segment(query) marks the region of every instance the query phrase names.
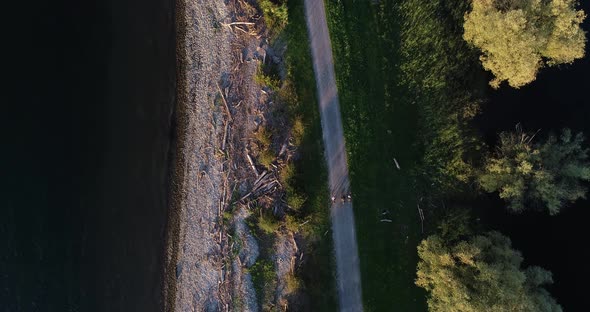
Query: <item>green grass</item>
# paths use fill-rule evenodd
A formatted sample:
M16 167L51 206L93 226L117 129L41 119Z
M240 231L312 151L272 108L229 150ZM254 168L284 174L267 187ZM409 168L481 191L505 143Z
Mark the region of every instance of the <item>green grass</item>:
M477 52L470 49L462 38L463 15L469 5L467 0L433 0L425 3L419 0L400 0L399 12L401 24L400 31L400 84L416 104L419 114L418 136L421 159L415 175L427 184L431 194L436 193L446 197L469 191L469 183L474 173L473 165L477 160L481 146L479 139L470 126L470 121L479 111L479 105L485 89L485 79L478 60Z
M425 311L424 293L414 285L417 257L416 246L421 241L420 224L416 208L416 195L412 173L418 153L414 143L417 133L417 108L404 98L404 92L397 86L398 66L396 51L396 25L390 19L394 19L392 4L384 1L381 8L372 6L369 1L327 1L327 11L335 61L335 67L348 153L361 270L364 306L366 311ZM403 170L397 170L393 158L397 160ZM394 222L380 222L380 218L388 218ZM389 210L390 214L382 217L382 210Z
M465 91L473 58L461 37L460 21L466 2L462 0L435 0L426 2L414 0L380 1L375 4L370 1L326 0L327 12L348 155L354 203L365 311L426 311L425 292L414 285L417 260L416 248L423 237L417 207L418 198L428 195L431 188L447 192L449 185L457 184L470 168L465 158L473 144L466 132L467 113L472 107L470 94ZM383 218L392 219L391 223L379 222ZM398 161L401 171L396 168L394 158ZM381 215L387 209L389 214Z

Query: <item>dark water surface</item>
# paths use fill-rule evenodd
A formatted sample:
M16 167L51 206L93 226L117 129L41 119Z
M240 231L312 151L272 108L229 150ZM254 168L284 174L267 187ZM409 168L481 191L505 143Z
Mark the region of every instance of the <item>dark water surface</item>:
M513 245L523 252L526 263L541 266L552 271L555 282L550 291L566 311L588 311L587 294L590 279L588 231L590 219L590 200L580 200L562 211L560 215L552 217L544 213L527 212L521 215L512 215L503 210L504 204L494 196L490 196L485 209L487 216L484 221L492 228L499 230L512 238ZM552 131L556 133L563 127L568 127L576 131L583 131L586 135L586 146L590 148L590 49L587 43L585 59L576 61L573 65L544 70L532 84L519 90L515 90L503 85L500 91L490 91L491 101L477 122L488 142L493 144L499 131L514 130L515 123L521 122L523 127L531 132L541 128L540 135L546 135ZM582 0L582 6L586 13L590 12L590 2ZM587 18L583 29L590 31L590 23Z
M162 303L162 260L167 212L167 173L175 90L174 0L113 0L112 1L24 2L17 8L4 8L2 12L15 18L4 37L3 51L10 53L3 71L7 79L2 95L0 173L0 311L160 311Z

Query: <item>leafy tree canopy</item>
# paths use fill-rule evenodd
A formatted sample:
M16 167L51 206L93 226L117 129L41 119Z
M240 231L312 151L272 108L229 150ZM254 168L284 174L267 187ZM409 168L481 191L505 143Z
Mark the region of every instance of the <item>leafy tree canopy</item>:
M488 192L498 191L500 196L508 202L508 208L518 213L528 206L546 207L552 215L557 214L566 203L575 201L580 198L584 198L587 190L582 181L590 181L590 164L588 160L588 150L582 147L584 136L580 133L574 136L569 129L563 130L559 138L552 135L542 144L532 144L534 136L528 135L518 128L516 132L506 133L501 133L497 154L487 159L484 169L478 180L482 188Z
M423 241L418 248L418 253L421 260L418 265L416 284L429 292L428 303L429 311L434 312L458 311L465 312L502 312L506 311L535 312L553 312L563 310L542 286L553 282L551 272L535 266L522 270L521 266L523 259L519 252L511 248L510 239L497 232L490 232L484 235L475 236L467 241L462 241L451 246L438 236L434 235Z
M494 88L498 88L502 81L507 81L513 88L518 88L535 80L538 70L546 64L550 66L561 64L571 63L576 59L583 57L586 40L585 33L580 26L585 17L584 11L575 9L576 0L473 0L472 5L472 11L465 14L464 31L464 39L478 48L483 52L480 59L485 69L491 71L495 77L490 83Z

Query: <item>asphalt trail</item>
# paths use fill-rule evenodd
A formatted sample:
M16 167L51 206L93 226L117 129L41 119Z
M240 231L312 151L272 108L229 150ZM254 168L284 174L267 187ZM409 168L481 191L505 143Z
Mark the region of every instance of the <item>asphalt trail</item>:
M352 202L340 199L350 193L346 152L334 70L332 52L323 0L305 0L305 12L312 53L313 64L317 87L326 160L328 165L329 183L331 194L337 198L331 205L331 217L337 269L337 281L340 311L362 311L362 295L358 253Z

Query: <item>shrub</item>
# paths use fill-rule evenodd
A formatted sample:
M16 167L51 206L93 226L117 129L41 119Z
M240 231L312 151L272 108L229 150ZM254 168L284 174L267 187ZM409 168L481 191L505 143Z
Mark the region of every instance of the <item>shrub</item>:
M278 4L275 3L271 0L259 0L259 5L261 9L267 26L271 32L271 36L275 36L282 32L286 26L288 22L288 12L286 4L286 1L277 0Z
M258 227L263 233L268 234L273 234L279 229L280 225L273 215L265 213L261 213L260 218L259 216L257 225Z
M295 86L291 79L286 79L283 83L280 89L278 90L276 95L281 102L284 103L288 111L290 118L300 113L301 109L299 100Z
M472 231L470 223L470 210L462 207L454 207L446 212L438 226L440 233L441 238L448 242L452 242L456 241L461 238L470 235Z
M287 294L291 294L295 292L300 288L301 284L301 283L297 277L293 274L292 273L288 273L285 277L285 282L286 292Z
M279 89L280 87L280 80L274 78L264 73L263 70L259 69L254 78L257 83L262 86L266 86L272 90L275 91Z
M286 215L284 225L287 230L295 233L299 231L299 223L296 217L290 215Z
M258 159L259 163L268 168L272 163L275 159L275 155L271 149L271 136L269 132L265 128L261 127L255 134L255 138L259 146L260 151L259 152Z
M303 138L305 131L305 126L304 126L302 118L300 116L296 116L293 120L293 124L291 130L291 135L293 139L293 144L297 146L300 144Z
M260 151L258 158L259 163L268 168L270 167L272 163L275 159L275 156L273 152L269 149L265 149Z
M292 190L290 192L288 189L287 196L287 204L291 209L296 210L300 210L303 206L306 200L306 198Z
M274 289L276 285L276 276L273 264L269 260L265 260L261 259L256 262L249 270L252 277L253 284L259 299L259 301L266 302L265 298L271 296Z
M271 144L271 136L269 132L263 127L261 127L255 134L255 138L256 140L261 146L264 149L268 148Z
M280 182L285 185L290 185L291 181L294 176L295 172L295 166L291 163L289 163L280 170L279 176Z
M230 211L224 211L222 215L222 217L224 221L224 223L227 223L231 221L233 216L232 212Z

